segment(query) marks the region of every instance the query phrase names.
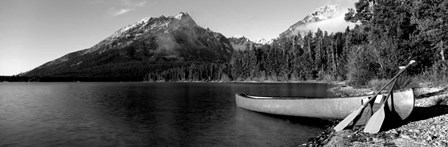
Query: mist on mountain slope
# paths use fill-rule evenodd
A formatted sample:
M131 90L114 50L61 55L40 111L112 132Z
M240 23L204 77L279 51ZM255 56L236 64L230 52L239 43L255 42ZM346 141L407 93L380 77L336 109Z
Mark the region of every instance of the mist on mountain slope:
M354 23L344 21L345 13L341 13L337 15L336 15L331 19L329 19L321 21L308 24L304 26L303 25L303 30L308 30L315 31L320 28L321 30L326 31L329 33L344 32L347 26L351 28L355 27L356 24Z

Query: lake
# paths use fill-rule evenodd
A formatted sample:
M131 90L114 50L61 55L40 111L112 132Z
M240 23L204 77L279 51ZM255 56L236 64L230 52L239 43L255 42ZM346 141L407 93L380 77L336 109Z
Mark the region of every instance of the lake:
M330 122L315 119L269 115L254 112L235 107L234 93L245 93L253 95L288 96L329 96L326 90L332 86L325 84L301 83L193 83L145 83L141 82L129 83L70 83L0 83L0 146L195 146L295 146L305 143L308 139L321 133Z

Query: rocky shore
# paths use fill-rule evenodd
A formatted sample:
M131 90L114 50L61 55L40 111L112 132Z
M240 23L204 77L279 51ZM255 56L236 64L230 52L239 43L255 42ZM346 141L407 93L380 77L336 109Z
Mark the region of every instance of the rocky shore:
M314 138L311 138L304 146L355 146L360 147L369 146L396 146L400 147L419 146L448 146L448 85L442 85L436 86L428 84L422 84L418 88L414 88L414 93L416 98L415 107L410 117L403 122L389 129L380 132L376 134L363 133L362 130L345 130L338 132L334 132L331 126L320 135ZM368 93L369 89L354 89L350 87L337 87L331 90L336 94L345 95L358 95Z

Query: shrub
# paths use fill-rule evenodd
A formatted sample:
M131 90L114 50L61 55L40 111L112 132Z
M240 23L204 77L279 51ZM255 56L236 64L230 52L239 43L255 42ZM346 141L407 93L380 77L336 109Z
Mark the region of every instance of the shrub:
M432 82L436 84L445 84L444 82L448 81L448 61L437 61L432 67L428 69L419 76L419 80L427 81Z
M412 88L418 87L416 82L414 82L414 78L406 75L402 75L398 77L396 82L395 85L394 90L398 90ZM373 79L368 82L367 86L373 90L376 91L380 90L386 84L391 80L389 79ZM385 89L386 91L390 89L392 85L388 85L388 88Z
M402 76L398 77L395 88L397 90L412 88L414 88L418 86L419 85L415 82L415 78L407 75L400 75Z
M375 91L377 91L381 89L388 81L389 83L389 80L383 79L372 79L374 80L370 80L367 85L370 88Z
M436 78L433 80L437 80L441 81L439 80L447 81L448 79L448 61L439 61L435 63L432 68L432 73L434 74L434 78Z
M318 75L317 81L318 79L318 81L322 81L329 82L334 81L337 79L333 77L334 76L329 73L324 72L326 71L320 70L317 75Z

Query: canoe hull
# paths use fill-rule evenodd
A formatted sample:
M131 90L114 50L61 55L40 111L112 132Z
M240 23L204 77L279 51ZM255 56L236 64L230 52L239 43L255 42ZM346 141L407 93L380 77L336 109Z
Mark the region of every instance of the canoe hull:
M343 119L354 110L361 105L361 100L369 97L367 96L341 98L302 98L298 97L294 98L264 97L249 96L240 94L236 94L235 97L237 106L246 109L253 111L272 114L281 115L293 116L308 117L330 119ZM393 97L388 99L389 109L391 111L395 111L400 117L403 120L407 118L413 110L415 101L413 91L414 90L410 89L393 93Z

